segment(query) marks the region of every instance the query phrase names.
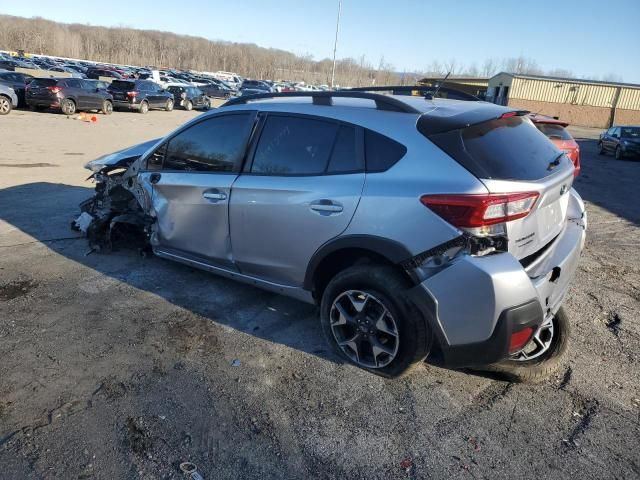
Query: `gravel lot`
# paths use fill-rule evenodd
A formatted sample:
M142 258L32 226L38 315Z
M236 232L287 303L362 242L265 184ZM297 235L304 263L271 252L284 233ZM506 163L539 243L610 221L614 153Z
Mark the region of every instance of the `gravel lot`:
M198 113L186 112L115 113L93 125L54 114L16 111L0 120L0 470L0 479L45 478L147 479L184 478L177 468L180 462L193 461L205 479L370 478L638 478L640 474L640 258L640 163L597 156L593 130L573 129L582 146L583 173L575 185L587 203L590 223L586 248L566 305L574 331L569 361L556 378L537 386L511 384L470 372L452 371L425 364L398 381L384 380L343 363L325 347L314 307L156 258L143 258L131 251L87 255L87 244L68 229L79 203L93 192L82 164L98 156L166 133Z

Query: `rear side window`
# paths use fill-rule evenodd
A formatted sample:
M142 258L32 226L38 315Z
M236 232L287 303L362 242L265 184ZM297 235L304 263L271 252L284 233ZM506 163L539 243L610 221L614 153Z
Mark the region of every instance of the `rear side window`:
M379 172L386 171L401 159L405 155L407 150L405 146L385 136L367 129L365 132L365 148L366 166L367 172Z
M250 114L238 114L209 118L190 127L169 140L164 157L163 170L173 170L207 172L233 172L234 165L242 156L252 123ZM156 167L159 161L156 157L154 161Z
M53 79L45 78L36 78L30 83L30 87L45 87L54 86L57 84L57 80Z
M79 80L75 79L68 79L64 81L64 83L65 85L70 88L81 88L81 84Z
M125 91L130 91L135 89L135 83L130 81L115 80L110 83L110 88L114 90Z
M355 149L355 127L308 118L279 115L268 116L257 145L251 170L252 173L276 176L301 175L321 175L333 173L344 173L363 170Z
M573 138L569 133L563 126L555 124L535 123L534 125L543 133L550 139L567 140L572 140Z
M554 163L560 158L561 162L571 162L566 158L562 160L562 152L539 131L528 118L515 116L487 121L465 128L433 135L427 137L478 178L512 180L537 180L552 174L559 164Z

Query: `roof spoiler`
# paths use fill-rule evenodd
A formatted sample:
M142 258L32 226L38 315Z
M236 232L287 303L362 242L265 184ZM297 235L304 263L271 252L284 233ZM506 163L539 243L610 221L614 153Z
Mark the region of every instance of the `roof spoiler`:
M519 116L524 116L531 112L524 110L512 110L505 107L489 103L483 102L476 107L464 111L450 110L445 106L441 106L436 110L423 115L418 119L417 126L419 131L425 135L429 136L469 127L475 125L489 121L509 118Z
M423 96L428 99L432 99L434 94L437 92L439 97L441 93L447 93L446 98L455 100L474 101L481 101L481 99L469 93L456 89L444 86L439 87L433 86L416 85L414 86L382 86L358 87L342 90L345 91L350 91L375 92L384 91L396 95L406 95Z

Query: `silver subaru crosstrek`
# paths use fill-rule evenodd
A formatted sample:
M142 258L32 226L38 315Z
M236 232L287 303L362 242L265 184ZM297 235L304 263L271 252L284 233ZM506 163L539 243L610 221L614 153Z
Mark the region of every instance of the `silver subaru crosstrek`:
M164 137L89 162L96 184L96 195L83 203L74 227L86 233L94 249L107 249L119 238L163 257L319 305L321 323L328 341L343 358L373 373L395 377L428 356L449 367L484 367L524 381L542 379L555 369L566 350L569 323L561 307L585 241L586 217L583 201L573 188L573 163L534 127L523 111L483 102L345 91L268 94L234 99L212 112L201 115Z

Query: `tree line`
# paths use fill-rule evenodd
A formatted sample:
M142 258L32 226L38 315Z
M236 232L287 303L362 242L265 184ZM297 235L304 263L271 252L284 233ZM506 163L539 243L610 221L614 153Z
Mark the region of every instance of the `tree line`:
M64 57L116 64L203 71L232 71L249 78L300 81L319 84L330 84L332 60L328 58L316 60L310 55L298 55L281 49L265 48L253 44L209 40L205 38L151 30L143 30L124 27L106 27L77 24L65 24L37 17L29 18L0 15L0 49L17 51L21 49L29 53ZM335 83L342 86L390 85L394 84L409 85L426 76L443 76L449 71L452 75L491 76L500 71L536 74L544 73L533 60L523 57L503 59L487 59L480 65L460 65L455 59L447 62L434 61L421 72L398 72L382 56L375 65L363 55L358 58L345 58L337 61ZM570 76L571 72L557 70L549 73L565 73L557 76ZM607 79L621 81L620 77Z

